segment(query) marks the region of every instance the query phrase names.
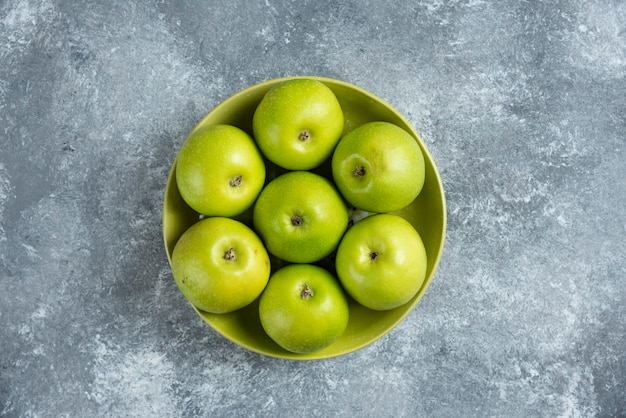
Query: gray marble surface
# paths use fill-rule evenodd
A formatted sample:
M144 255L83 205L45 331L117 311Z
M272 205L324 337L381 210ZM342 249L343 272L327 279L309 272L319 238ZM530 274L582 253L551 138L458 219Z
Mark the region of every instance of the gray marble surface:
M1 0L0 5L0 416L290 416L561 417L626 416L626 3L620 0L502 1L463 0L381 1L139 1ZM195 315L175 286L163 248L160 218L164 187L170 166L185 136L212 107L240 89L274 77L311 74L341 79L369 90L398 108L422 135L440 169L448 200L448 235L439 270L421 303L398 328L371 346L341 358L311 362L291 362L264 357L242 349L219 336Z

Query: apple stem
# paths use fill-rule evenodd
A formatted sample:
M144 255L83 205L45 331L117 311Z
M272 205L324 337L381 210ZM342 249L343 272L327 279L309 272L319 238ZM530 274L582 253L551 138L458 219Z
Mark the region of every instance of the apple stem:
M365 167L363 166L357 166L354 171L354 176L359 177L364 177L366 173Z
M302 292L301 293L301 298L304 300L306 300L312 297L313 296L313 292L311 288L310 288L308 284L305 284L305 286Z
M238 175L230 179L229 183L231 187L237 187L241 186L242 182L242 175Z
M300 132L298 138L299 140L304 142L309 140L310 138L310 133L306 130L302 130L304 131Z
M234 249L231 247L225 252L224 257L227 261L231 261L235 260L236 256Z

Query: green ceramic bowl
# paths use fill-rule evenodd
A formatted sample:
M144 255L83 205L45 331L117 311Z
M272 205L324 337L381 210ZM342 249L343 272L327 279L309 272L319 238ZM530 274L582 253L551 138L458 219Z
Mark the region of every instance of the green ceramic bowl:
M443 250L446 231L446 209L443 185L432 157L418 134L402 115L386 102L366 91L351 84L333 79L307 76L274 79L247 88L233 95L218 105L201 120L194 130L213 124L232 124L252 134L252 119L254 111L266 92L279 83L292 78L313 78L326 84L337 96L345 115L344 134L368 121L387 121L398 125L412 134L424 152L426 173L424 188L416 200L406 208L397 213L409 221L421 235L427 251L428 267L425 282L415 297L405 305L389 311L376 311L370 310L350 300L350 315L348 327L343 335L334 343L321 351L305 354L296 354L285 351L270 339L262 328L258 313L258 300L246 307L228 314L212 314L196 310L199 316L217 332L233 342L254 352L277 358L304 360L330 358L354 352L376 341L392 330L412 311L426 291L435 274ZM176 242L185 230L199 220L199 215L185 204L179 193L175 179L175 161L165 188L162 223L165 247L169 262ZM280 169L268 163L268 181L280 173ZM325 164L315 171L330 178L330 164ZM251 225L251 210L238 218L245 223ZM281 266L273 265L274 270Z

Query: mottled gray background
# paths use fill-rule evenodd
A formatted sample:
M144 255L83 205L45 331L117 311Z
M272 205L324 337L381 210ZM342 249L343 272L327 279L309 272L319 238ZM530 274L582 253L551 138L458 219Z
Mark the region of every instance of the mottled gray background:
M290 1L286 0L144 1L0 0L0 416L424 416L429 417L626 416L626 2L619 0ZM449 222L446 246L436 278L415 311L392 333L357 353L324 362L291 362L263 357L233 345L206 326L186 303L173 282L161 239L161 203L168 170L185 136L213 106L244 87L271 78L306 74L338 78L363 87L396 106L422 135L440 169L447 193Z

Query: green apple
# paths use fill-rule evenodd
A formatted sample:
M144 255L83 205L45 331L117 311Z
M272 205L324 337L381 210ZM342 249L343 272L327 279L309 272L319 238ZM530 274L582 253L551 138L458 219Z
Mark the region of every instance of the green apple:
M269 256L260 239L253 230L240 222L229 218L214 217L201 220L186 230L175 245L171 260L172 274L179 289L191 304L201 310L212 313L227 313L248 305L260 295L268 282L270 274L270 263Z
M266 172L264 160L253 139L243 130L231 125L212 125L191 134L185 141L176 158L176 181L182 197L191 208L204 215L230 217L238 215L251 207L264 185Z
M398 215L390 214L377 214L365 218L355 223L346 233L337 250L335 264L338 277L347 293L363 306L375 310L388 310L401 306L413 298L423 284L427 268L427 257L424 245L419 234L408 221Z
M307 264L294 264L280 269L272 275L260 299L259 306L259 314L262 326L268 336L284 349L297 353L307 353L319 350L331 344L344 332L348 324L349 314L348 302L343 290L334 276L321 267Z
M270 253L283 260L295 263L309 263L317 261L327 256L335 250L348 225L348 209L332 182L321 176L307 171L291 171L276 177L263 189L256 202L253 211L253 223L255 229L262 239Z
M265 157L279 166L291 170L309 170L319 165L331 155L343 131L344 121L343 111L334 93L322 82L311 79L295 79L283 82L266 93L255 111L253 118L253 134Z
M339 190L345 199L354 207L371 212L380 213L390 212L402 209L412 202L422 190L425 178L425 168L424 157L418 143L408 132L396 125L388 122L369 122L353 130L340 140L332 156L332 176Z

